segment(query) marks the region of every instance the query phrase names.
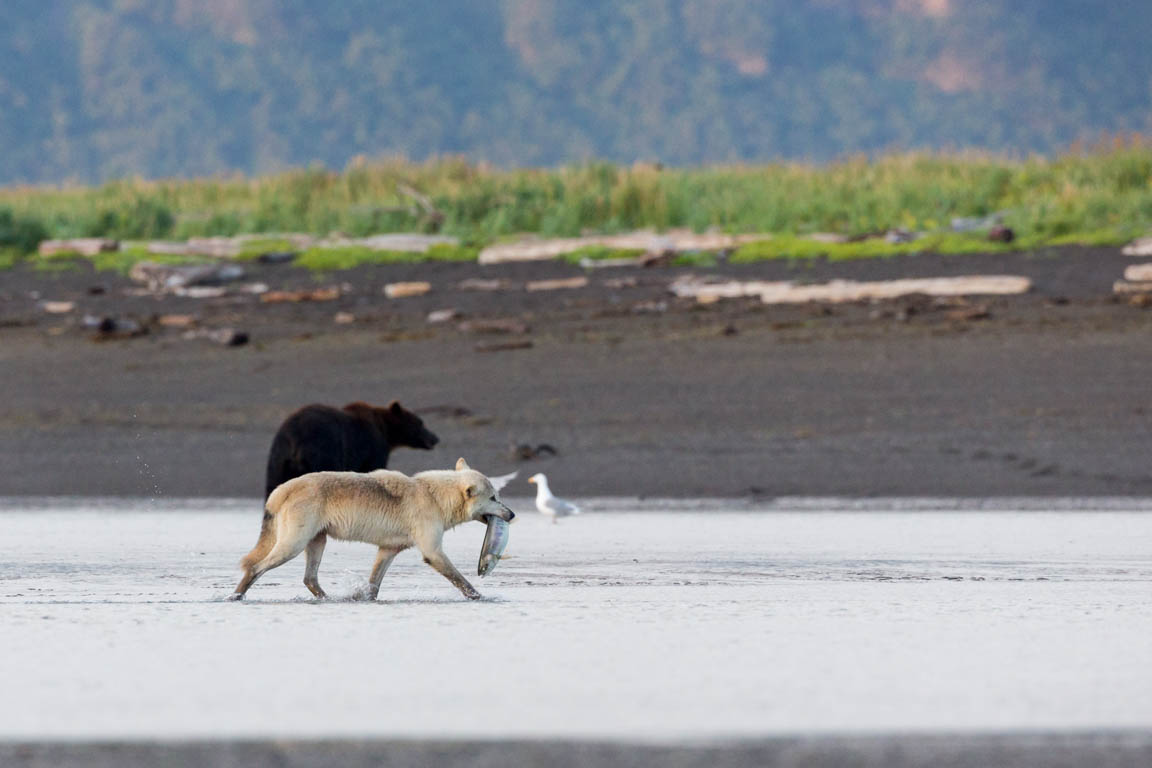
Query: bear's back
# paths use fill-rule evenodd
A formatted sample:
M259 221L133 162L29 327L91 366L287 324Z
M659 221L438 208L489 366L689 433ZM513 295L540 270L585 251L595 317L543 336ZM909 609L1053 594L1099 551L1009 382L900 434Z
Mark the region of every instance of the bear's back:
M321 471L340 471L363 472L386 467L390 450L386 435L367 413L350 413L341 409L314 403L299 409L285 420L275 435L269 457L266 476L266 495L282 483L304 474Z

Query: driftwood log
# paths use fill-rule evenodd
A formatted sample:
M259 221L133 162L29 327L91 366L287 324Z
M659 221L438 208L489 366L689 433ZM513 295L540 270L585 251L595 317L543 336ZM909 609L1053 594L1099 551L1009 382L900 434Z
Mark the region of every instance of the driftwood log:
M790 282L746 281L709 282L695 278L682 279L674 282L669 288L675 296L693 298L702 303L712 302L723 298L758 297L766 304L783 304L817 302L838 303L866 300L880 300L915 294L931 296L1004 295L1026 293L1031 287L1031 281L1025 276L970 276L858 282L845 280L836 280L821 284L798 284Z

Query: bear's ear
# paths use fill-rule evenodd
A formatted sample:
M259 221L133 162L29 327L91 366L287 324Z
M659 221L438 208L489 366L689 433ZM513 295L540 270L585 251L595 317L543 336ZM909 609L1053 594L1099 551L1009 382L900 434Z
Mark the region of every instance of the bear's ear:
M399 416L403 412L403 408L398 401L394 400L386 407L391 415L395 416Z
M470 469L469 465L466 463L465 459L461 457L458 460L455 466L456 471L461 471Z
M465 494L467 498L471 498L476 496L479 492L479 488L474 485L469 485L465 490Z

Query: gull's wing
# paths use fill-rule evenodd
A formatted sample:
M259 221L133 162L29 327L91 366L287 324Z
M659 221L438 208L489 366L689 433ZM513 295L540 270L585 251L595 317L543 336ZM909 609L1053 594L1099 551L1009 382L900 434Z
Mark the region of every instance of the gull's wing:
M558 515L575 514L579 514L579 508L574 504L566 500L555 497L552 497L544 501L545 506L554 513Z
M488 478L494 489L498 492L510 482L518 476L518 470L508 474Z

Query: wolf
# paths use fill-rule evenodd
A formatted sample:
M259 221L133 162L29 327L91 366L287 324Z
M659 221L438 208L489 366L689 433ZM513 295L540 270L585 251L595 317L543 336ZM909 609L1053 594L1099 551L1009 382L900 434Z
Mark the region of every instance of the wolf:
M442 549L443 532L468 521L484 521L491 514L509 522L516 516L500 499L491 479L469 467L461 457L453 470L427 471L408 476L396 471L378 470L366 473L344 472L314 472L291 480L277 487L268 498L257 544L241 561L243 575L230 599L240 600L259 576L306 551L305 586L318 598L327 597L318 580L318 571L327 538L372 543L379 547L366 590L357 597L374 601L384 575L398 553L415 545L426 563L448 579L470 600L482 597L452 564Z

